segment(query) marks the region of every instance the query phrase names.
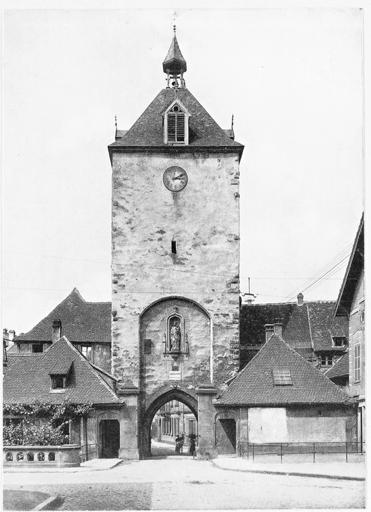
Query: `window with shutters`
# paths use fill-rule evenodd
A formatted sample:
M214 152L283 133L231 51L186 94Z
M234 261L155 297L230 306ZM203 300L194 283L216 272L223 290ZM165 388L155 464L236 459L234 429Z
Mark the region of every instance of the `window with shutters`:
M356 344L354 347L354 380L355 382L359 382L361 378L361 357L360 344Z
M164 137L165 143L170 144L188 144L188 121L189 115L183 106L178 102L174 102L169 108L165 114L164 133Z

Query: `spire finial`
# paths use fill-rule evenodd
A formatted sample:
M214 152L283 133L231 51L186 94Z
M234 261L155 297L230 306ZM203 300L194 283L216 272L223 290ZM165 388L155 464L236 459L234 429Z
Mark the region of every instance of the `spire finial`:
M176 35L176 13L174 10L173 17L173 38L169 50L163 63L163 70L167 76L167 88L169 88L171 83L172 87L176 88L180 87L185 89L185 82L183 76L187 69L187 65L185 60L180 50Z
M117 116L116 114L114 120L115 118L115 128L117 131Z

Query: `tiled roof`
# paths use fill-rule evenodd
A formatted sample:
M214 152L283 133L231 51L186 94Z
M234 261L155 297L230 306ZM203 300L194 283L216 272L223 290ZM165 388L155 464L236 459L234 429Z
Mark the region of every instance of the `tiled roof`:
M339 377L344 377L349 376L349 352L347 352L342 356L337 360L337 362L324 374L330 379L331 379Z
M349 315L354 294L359 280L364 269L364 214L362 214L361 220L359 225L349 261L347 267L336 305L335 314L339 316L345 316Z
M238 152L242 152L243 146L231 139L219 126L187 88L182 88L176 89L170 88L162 90L128 131L109 146L110 154L112 149L134 147L152 147L167 148L172 147L178 151L186 150L190 147L213 147L234 150ZM172 146L164 144L163 129L163 114L173 101L178 98L190 114L189 123L189 144L186 146ZM117 136L123 131L117 129Z
M75 288L59 305L33 328L29 332L20 335L15 338L14 342L27 341L41 341L46 342L51 341L52 325L54 320L61 320L62 328L62 335L66 336L71 342L90 342L111 343L111 302L88 302L84 300L77 289Z
M300 353L315 351L335 350L339 351L343 350L332 346L332 336L343 336L348 337L348 321L344 318L334 318L335 301L311 301L299 306L297 303L282 303L260 304L242 305L240 316L240 342L242 350L251 346L261 346L265 341L265 324L271 324L279 319L283 325L283 337L288 344Z
M59 403L66 400L76 403L111 404L121 403L113 389L115 379L102 378L100 372L95 370L85 357L63 336L61 339L51 345L44 353L35 355L9 355L7 365L4 370L3 399L5 403L18 403L27 404L38 400L49 403ZM71 368L69 375L68 384L64 392L50 392L51 386L51 373L56 364Z
M314 349L315 351L330 350L334 349L332 338L334 336L344 337L348 338L349 334L348 327L348 321L343 318L334 318L335 302L312 302L308 304L309 320ZM340 350L337 346L336 350Z
M336 385L304 359L281 338L274 334L257 354L237 376L223 393L217 403L222 405L251 406L270 406L304 404L334 404L347 403L348 397ZM292 385L280 386L273 384L273 369L289 369L292 380Z

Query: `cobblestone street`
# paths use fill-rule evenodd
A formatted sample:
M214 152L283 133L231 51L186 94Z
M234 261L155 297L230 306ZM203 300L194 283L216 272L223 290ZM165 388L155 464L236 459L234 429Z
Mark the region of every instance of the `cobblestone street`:
M227 471L214 467L211 462L195 460L188 457L173 457L161 459L150 459L138 462L124 463L110 470L82 472L50 473L5 473L4 478L5 488L35 490L53 495L58 494L65 498L59 510L99 510L152 509L242 509L265 508L361 508L365 506L364 495L364 482L356 481L248 473Z

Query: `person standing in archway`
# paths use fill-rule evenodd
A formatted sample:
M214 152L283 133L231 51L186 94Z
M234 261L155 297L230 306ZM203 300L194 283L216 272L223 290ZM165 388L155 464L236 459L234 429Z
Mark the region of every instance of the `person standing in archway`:
M188 436L190 441L189 448L189 454L193 456L193 458L195 457L196 453L196 436L195 434L191 434Z

